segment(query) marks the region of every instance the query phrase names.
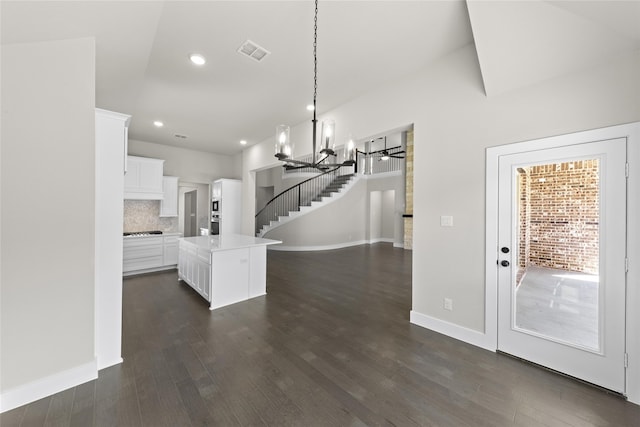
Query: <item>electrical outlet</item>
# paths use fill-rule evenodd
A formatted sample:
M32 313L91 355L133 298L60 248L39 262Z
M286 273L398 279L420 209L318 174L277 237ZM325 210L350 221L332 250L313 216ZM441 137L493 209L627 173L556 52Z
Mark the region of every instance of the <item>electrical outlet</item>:
M453 300L450 298L444 298L444 309L449 311L453 311Z

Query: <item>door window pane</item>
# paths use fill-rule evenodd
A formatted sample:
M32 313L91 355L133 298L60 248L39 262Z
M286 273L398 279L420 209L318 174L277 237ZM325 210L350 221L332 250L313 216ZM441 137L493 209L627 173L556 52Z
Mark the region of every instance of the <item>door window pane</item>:
M517 169L517 266L515 270L513 325L515 329L568 344L598 351L600 347L599 295L600 291L599 268L599 199L600 193L599 158L558 163L522 166Z

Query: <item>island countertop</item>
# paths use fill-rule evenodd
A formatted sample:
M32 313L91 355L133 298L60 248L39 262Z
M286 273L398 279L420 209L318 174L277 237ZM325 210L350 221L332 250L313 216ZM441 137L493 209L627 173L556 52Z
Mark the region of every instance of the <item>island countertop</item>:
M223 235L205 236L200 236L181 238L178 240L194 245L199 249L212 252L229 250L277 244L283 243L281 241L238 234L221 234Z

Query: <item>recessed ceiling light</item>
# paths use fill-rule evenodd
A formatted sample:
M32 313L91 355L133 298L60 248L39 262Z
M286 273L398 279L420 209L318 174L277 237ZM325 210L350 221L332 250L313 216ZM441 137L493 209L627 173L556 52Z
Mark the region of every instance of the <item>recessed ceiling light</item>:
M315 109L313 105L311 104L310 104L306 106L306 109L309 111L313 111Z
M161 121L157 120L153 122L154 126L159 127L163 127L164 125L165 124Z
M205 64L206 63L206 59L202 55L198 54L192 54L188 57L191 61L193 63L200 66Z
M240 143L242 145L246 145L247 143L247 141L245 140L241 140Z

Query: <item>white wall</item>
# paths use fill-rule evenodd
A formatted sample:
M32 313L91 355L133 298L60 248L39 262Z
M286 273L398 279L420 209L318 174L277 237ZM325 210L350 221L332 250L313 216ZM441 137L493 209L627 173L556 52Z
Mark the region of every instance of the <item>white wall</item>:
M239 179L242 171L242 158L241 154L230 156L170 146L135 140L129 140L128 154L138 156L165 159L163 174L167 176L180 176L180 181L209 184L218 178L230 178Z
M384 86L330 112L337 124L337 140L343 139L348 131L356 135L372 135L414 123L414 250L413 279L413 311L477 331L484 331L484 247L485 149L491 146L640 120L640 53L619 57L595 68L490 98L485 96L474 47L470 45L444 58L411 78ZM255 194L252 171L275 163L272 152L273 140L269 139L243 152L244 206L253 206ZM308 140L309 125L304 123L291 129L291 137L299 142ZM439 217L443 214L454 216L454 228L440 228ZM442 306L443 296L454 298L457 305L455 311L445 311ZM251 233L253 217L245 214L254 210L246 209L243 221L244 231ZM297 144L296 148L301 156L312 149Z
M1 291L1 388L3 409L15 402L16 390L46 392L42 381L53 378L64 381L64 373L92 366L95 377L94 298L95 134L94 130L95 100L95 46L93 38L2 46L1 91L2 112L1 147Z

